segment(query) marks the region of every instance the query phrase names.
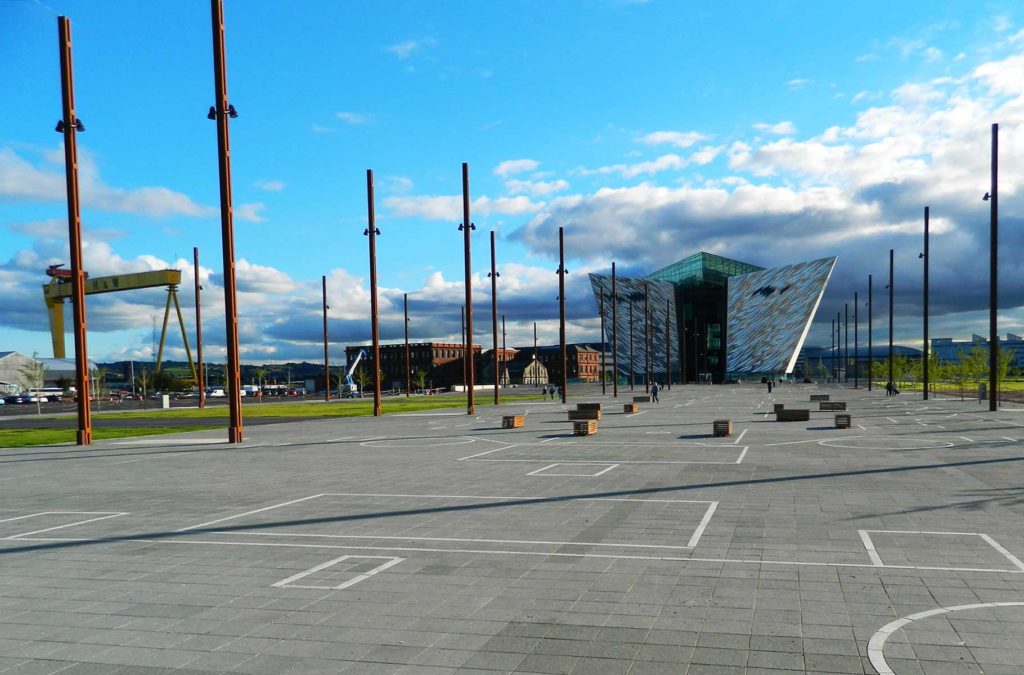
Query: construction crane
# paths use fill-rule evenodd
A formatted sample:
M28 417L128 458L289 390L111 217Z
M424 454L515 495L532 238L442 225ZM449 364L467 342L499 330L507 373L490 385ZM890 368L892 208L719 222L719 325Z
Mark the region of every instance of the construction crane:
M364 349L360 349L352 364L345 375L345 378L341 393L344 398L350 398L361 397L361 390L354 380L353 375L357 367L362 359L368 357L367 353Z
M177 287L181 281L181 270L166 269L162 270L89 278L86 273L85 294L97 294L166 286L168 294L156 364L156 372L160 372L171 306L173 301L193 379L199 381L193 359L177 294ZM63 307L64 301L73 296L71 272L59 264L48 266L46 273L51 279L43 288L44 301L48 311L54 358L65 358L65 341Z

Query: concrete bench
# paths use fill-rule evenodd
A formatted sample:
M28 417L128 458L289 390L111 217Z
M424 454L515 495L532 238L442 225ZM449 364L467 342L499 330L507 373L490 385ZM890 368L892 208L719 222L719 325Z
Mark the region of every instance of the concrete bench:
M577 411L602 411L602 404L598 402L599 403L577 403Z
M776 414L783 410L784 410L784 404L777 403L773 405L774 410L772 411Z
M583 436L592 435L597 433L598 425L596 420L590 420L586 421L575 421L573 424L573 434L577 436Z
M811 402L822 401L829 401L830 395L828 394L811 394L809 399Z
M571 421L600 420L602 415L601 410L577 410L575 411L568 411L568 420Z
M732 431L732 422L728 419L723 419L713 421L713 437L727 437L731 435Z
M502 429L515 428L519 428L524 426L524 415L507 415L502 417Z
M626 403L623 407L623 412L629 414L634 414L638 412L639 408L638 404L632 403Z
M819 403L820 407L820 411L846 411L846 402L841 402L837 401L833 402L827 401L823 401Z
M839 413L835 415L835 429L847 429L851 428L852 423L852 419L850 413Z
M809 415L810 411L809 409L784 409L776 413L777 421L781 422L804 421L809 421L810 417Z
M633 396L633 403L650 403L652 400L650 395L643 395L641 396Z

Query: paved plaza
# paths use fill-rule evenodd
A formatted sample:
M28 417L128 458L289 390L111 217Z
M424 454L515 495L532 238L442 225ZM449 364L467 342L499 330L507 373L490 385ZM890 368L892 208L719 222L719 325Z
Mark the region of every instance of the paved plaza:
M663 391L660 404L641 403L635 415L622 412L634 393L623 387L617 400L593 387L574 390L572 401L605 404L597 435L576 437L561 403L540 400L479 408L476 417L452 410L369 418L316 419L248 427L244 445L230 446L223 431L99 442L90 447L35 447L0 450L0 673L458 673L689 674L774 673L1019 674L1024 672L1024 407L1008 406L994 414L975 400L932 399L821 385L782 385L769 395L763 385L690 386ZM811 393L847 402L852 428L835 429L833 412L819 412ZM777 404L812 410L809 422L775 422ZM734 423L731 437L713 438L712 421L727 418ZM501 429L501 415L525 414L523 428Z

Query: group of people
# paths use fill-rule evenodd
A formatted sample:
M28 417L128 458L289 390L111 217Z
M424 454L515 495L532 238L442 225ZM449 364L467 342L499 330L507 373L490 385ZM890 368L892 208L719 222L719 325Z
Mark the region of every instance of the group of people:
M560 399L562 396L562 391L560 386L556 387L553 383L549 388L546 384L542 389L542 399L547 398L550 394L550 400L554 400L557 394Z
M545 385L542 388L542 400L547 399L549 395L551 400L555 400L556 393L560 399L562 396L562 391L560 386L556 387L553 383L551 386ZM652 384L650 391L652 397L652 401L656 403L660 403L659 398L660 389L658 383L656 382Z
M886 391L886 396L894 396L900 393L898 389L892 381L886 383L885 389Z

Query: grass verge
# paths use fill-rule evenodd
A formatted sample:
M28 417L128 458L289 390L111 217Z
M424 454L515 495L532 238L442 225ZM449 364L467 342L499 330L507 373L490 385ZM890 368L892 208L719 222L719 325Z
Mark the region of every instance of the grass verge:
M39 428L37 429L0 429L0 448L20 447L38 445L51 445L65 443L74 443L76 439L76 429L49 429ZM163 427L141 428L93 428L93 440L100 440L142 436L146 436L216 429L221 427L201 426L193 427Z
M342 400L329 402L275 403L258 403L244 402L243 417L280 417L284 418L369 416L373 414L373 398L357 400ZM93 414L94 419L168 418L179 419L227 418L229 414L228 406L218 405L202 409L194 408L175 408L167 410L158 409L108 414ZM384 414L463 408L466 404L463 397L440 396L436 397L391 397L383 399L382 410ZM541 400L539 394L503 394L500 400L504 403ZM482 394L476 397L476 406L493 405L493 395L485 398Z

